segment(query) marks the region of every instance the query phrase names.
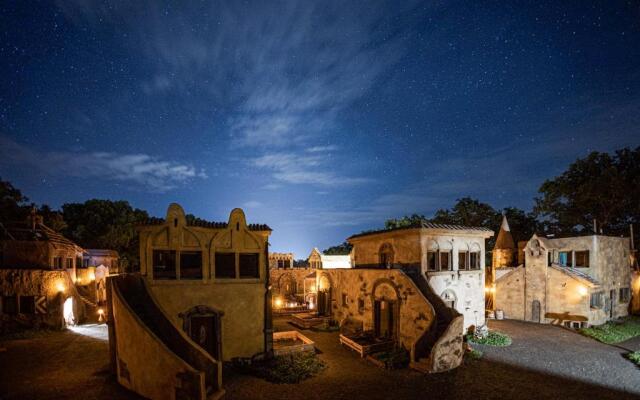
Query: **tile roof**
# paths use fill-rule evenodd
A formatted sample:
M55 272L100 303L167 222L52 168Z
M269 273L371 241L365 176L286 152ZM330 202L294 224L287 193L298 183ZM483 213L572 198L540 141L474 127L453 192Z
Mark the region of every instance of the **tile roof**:
M493 234L493 232L491 229L483 227L465 226L461 225L445 224L440 224L424 221L404 227L367 231L357 234L350 236L348 239L366 236L374 234L404 230L421 228L428 229L456 230L465 231L471 230L475 231L484 232L489 232Z
M37 223L34 230L30 225L30 223L15 223L6 225L2 231L2 238L19 241L48 241L52 243L81 248L77 244L52 229L41 223Z
M219 222L199 220L195 220L193 221L187 221L187 226L198 227L210 228L217 229L224 229L228 227L228 222ZM139 226L160 225L167 223L164 218L150 217L143 221L142 223L138 224ZM268 225L264 224L247 224L248 229L252 231L270 231L272 230Z

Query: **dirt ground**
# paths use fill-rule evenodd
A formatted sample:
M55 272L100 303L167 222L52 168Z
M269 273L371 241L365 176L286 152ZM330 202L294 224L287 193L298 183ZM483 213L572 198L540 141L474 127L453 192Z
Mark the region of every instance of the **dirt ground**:
M359 358L357 354L341 347L338 342L336 333L302 332L316 342L320 357L327 365L327 369L318 376L298 384L272 384L260 379L226 370L223 380L226 391L225 399L349 399L406 399L429 398L464 399L623 399L640 398L640 369L621 357L626 351L619 347L604 345L561 328L510 321L493 321L493 327L512 335L514 344L507 348L482 348L486 355L480 361L470 361L452 372L434 375L424 375L408 369L392 371L382 370ZM6 347L6 351L0 352L0 399L139 399L136 395L120 387L108 374L107 343L104 339L104 327L84 330L60 332L0 342L0 347ZM276 324L276 329L294 329L280 319Z

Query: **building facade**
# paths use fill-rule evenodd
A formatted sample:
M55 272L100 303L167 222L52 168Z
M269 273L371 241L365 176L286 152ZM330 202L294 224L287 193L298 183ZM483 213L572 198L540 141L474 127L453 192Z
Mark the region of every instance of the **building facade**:
M558 324L573 327L599 325L609 320L628 315L628 311L632 293L629 239L599 235L550 239L535 235L528 241L524 250L525 264L515 268L507 268L495 279L495 308L504 312L505 318L518 319L534 322Z
M269 252L269 269L288 269L294 267L294 258L293 253L283 253Z
M231 212L228 223L205 223L197 225L188 225L182 207L171 203L165 219L155 219L140 227L140 253L141 273L150 291L172 322L188 331L193 338L200 339L200 332L193 327L194 319L204 323L207 318L198 318L198 307L216 323L205 326L207 338L213 336L210 352L225 361L235 357L249 357L269 350L271 333L265 304L270 304L267 243L271 230L267 225L247 225L244 213L241 209L235 209Z
M464 316L464 329L485 323L485 302L484 297L485 283L485 239L494 235L490 229L482 228L423 223L419 226L366 233L350 237L348 241L354 246L352 253L355 268L398 268L416 270L425 276L433 290L439 295L446 304Z

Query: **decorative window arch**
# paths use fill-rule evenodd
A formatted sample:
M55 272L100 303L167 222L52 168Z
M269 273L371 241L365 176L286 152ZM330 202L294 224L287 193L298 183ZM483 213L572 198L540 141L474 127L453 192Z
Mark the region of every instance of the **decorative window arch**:
M446 289L440 296L447 306L451 308L456 309L455 308L457 301L457 297L454 291L450 289Z
M474 242L470 247L469 260L469 269L476 270L477 270L481 268L481 259L482 255L481 248L479 244Z
M379 252L379 262L382 267L389 268L393 267L394 261L394 251L393 246L389 243L385 243L380 246Z

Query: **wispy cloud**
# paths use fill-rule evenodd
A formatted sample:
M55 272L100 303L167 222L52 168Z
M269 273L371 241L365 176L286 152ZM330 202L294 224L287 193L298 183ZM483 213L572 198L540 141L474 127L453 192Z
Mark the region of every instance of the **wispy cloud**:
M327 186L341 186L350 185L368 182L369 179L348 177L338 175L325 168L325 160L322 156L302 155L281 152L283 153L271 153L263 155L252 160L252 166L265 169L272 171L274 178L279 181L292 184L311 184Z
M146 154L139 153L133 154L119 154L111 152L67 152L45 151L36 150L16 142L8 137L0 135L0 164L10 164L32 168L48 175L93 178L101 178L141 185L146 189L162 192L170 190L196 179L202 179L207 177L205 171L187 164L166 160Z
M230 146L245 149L245 164L252 165L262 162L266 152L283 149L300 154L335 150L335 145L320 145L340 127L339 114L367 93L406 52L401 31L390 29L386 23L413 6L409 2L363 9L343 2L286 1L277 3L214 2L176 8L164 7L153 1L115 2L107 6L98 1L77 0L59 3L67 16L79 24L90 24L96 29L106 22L124 33L131 46L142 46L142 52L158 71L142 87L148 95L163 94L173 90L181 93L199 91L233 109L226 119ZM329 171L307 170L301 165L294 171L273 170L275 179L291 183L323 183L341 175L342 182L359 180L349 176L348 165Z

